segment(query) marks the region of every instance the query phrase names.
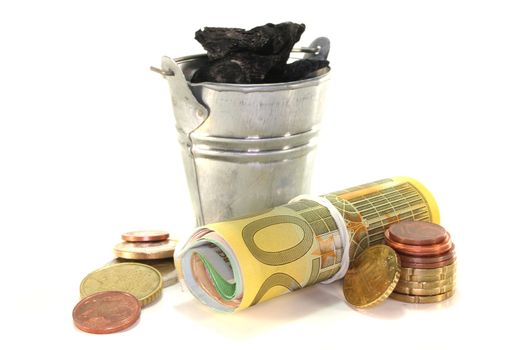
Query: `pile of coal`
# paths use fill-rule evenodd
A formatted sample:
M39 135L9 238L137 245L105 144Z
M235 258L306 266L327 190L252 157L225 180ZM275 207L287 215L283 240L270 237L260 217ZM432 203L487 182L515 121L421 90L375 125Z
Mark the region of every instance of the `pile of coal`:
M322 68L328 67L329 61L323 60L301 59L287 65L290 53L294 45L300 38L305 29L305 25L288 22L277 24L268 24L247 30L236 28L225 28L207 27L196 32L195 37L207 52L209 63L196 71L191 80L193 83L206 82L249 84L285 82L300 80L305 78L312 73Z

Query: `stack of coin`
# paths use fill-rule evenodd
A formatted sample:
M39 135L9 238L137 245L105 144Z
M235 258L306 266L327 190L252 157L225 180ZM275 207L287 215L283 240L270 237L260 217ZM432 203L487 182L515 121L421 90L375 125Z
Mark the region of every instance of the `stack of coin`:
M397 252L401 266L400 279L390 297L397 300L413 303L430 303L442 301L449 298L454 294L455 286L456 257L454 247L449 234L444 228L436 224L419 221L411 222L405 221L390 226L385 232L385 243Z
M158 270L162 274L163 280L163 288L174 284L178 281L174 263L173 256L177 241L169 239L169 233L164 231L154 230L148 231L135 231L122 234L123 243L121 242L114 247L114 253L117 258L111 261L109 265L130 262L136 262L152 266Z

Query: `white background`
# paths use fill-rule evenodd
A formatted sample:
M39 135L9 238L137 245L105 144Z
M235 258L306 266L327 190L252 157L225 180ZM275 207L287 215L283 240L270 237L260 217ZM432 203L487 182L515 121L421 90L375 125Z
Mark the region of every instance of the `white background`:
M522 1L344 1L336 2L242 1L48 1L3 1L0 8L0 200L2 335L2 349L67 344L76 348L103 349L107 348L176 349L208 347L350 349L387 348L437 348L491 346L523 348L523 290L524 207L523 170L525 99L525 13ZM311 192L323 193L395 175L408 175L420 180L434 193L441 209L442 223L452 234L459 258L458 295L448 302L428 306L408 305L391 300L368 311L356 311L345 304L340 284L307 288L233 315L218 314L204 307L177 286L165 289L161 301L143 310L140 322L128 331L106 336L84 334L73 326L71 312L78 299L78 286L83 277L112 258L112 248L124 231L153 228L166 229L180 239L190 234L194 224L178 147L167 84L147 67L159 64L162 54L174 57L203 52L192 36L202 26L232 26L248 28L261 24L290 20L307 24L300 45L307 46L317 35L331 38L332 81Z

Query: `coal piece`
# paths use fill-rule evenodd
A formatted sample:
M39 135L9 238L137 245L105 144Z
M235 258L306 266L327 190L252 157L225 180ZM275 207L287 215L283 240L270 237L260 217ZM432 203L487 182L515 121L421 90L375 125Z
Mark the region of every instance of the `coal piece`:
M320 69L325 68L329 66L329 61L324 60L301 59L289 64L287 64L282 74L278 79L278 81L286 82L293 81L304 79L314 72Z
M264 56L251 53L235 53L226 58L212 62L196 71L192 78L192 83L209 82L225 83L248 84L252 84L263 83L268 73L275 65L275 56Z
M256 27L248 31L237 28L227 28L207 27L196 32L195 37L208 52L209 63L196 71L192 78L193 83L208 82L248 84L286 82L300 80L308 77L314 72L329 65L328 61L304 59L287 64L290 53L294 45L300 38L305 29L304 24L297 24L290 22L275 24L270 23L263 26Z
M293 46L300 38L305 29L305 25L288 22L277 24L269 23L263 26L256 27L248 31L237 28L226 28L208 27L195 33L195 38L204 48L208 53L208 58L212 61L224 58L236 52L250 52L262 55L277 55L281 57L277 62L280 64L285 64L288 57Z

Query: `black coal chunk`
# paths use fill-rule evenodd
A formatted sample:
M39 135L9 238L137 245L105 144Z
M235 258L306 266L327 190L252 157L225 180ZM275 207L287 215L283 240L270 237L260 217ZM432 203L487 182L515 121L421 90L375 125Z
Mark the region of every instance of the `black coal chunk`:
M274 55L279 56L278 63L285 64L294 45L300 38L305 29L305 25L288 22L277 24L270 23L263 26L256 27L248 31L237 28L222 28L208 27L195 33L195 38L203 47L208 53L208 57L211 61L224 58L233 53L240 52L250 52L261 55Z
M275 67L277 58L273 56L267 56L257 55L249 52L233 53L227 57L215 61L199 69L193 76L192 81L196 83L201 82L235 83L239 84L246 83L253 84L265 82L266 75Z
M329 67L329 60L324 60L302 59L286 65L282 71L275 72L273 71L268 74L267 78L267 82L286 82L295 81L311 77L312 73L313 73L323 68Z
M299 60L287 66L287 61L294 45L300 38L305 29L305 25L288 22L277 24L268 24L247 30L236 28L225 28L207 27L196 32L195 37L207 51L209 63L196 71L192 78L192 82L208 82L250 84L299 80L317 69L328 66L328 61Z

